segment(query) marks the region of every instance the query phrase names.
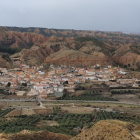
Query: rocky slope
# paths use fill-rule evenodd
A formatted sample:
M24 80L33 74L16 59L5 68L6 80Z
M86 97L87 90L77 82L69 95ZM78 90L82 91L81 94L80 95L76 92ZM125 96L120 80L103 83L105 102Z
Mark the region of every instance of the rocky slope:
M0 27L0 52L11 54L15 54L10 57L17 57L23 62L32 65L38 65L43 63L45 65L49 63L60 64L72 65L83 66L88 66L93 65L98 63L101 64L112 64L119 65L123 67L126 67L133 70L133 69L138 70L140 69L140 35L129 34L125 34L120 32L112 32L90 31L66 30L53 29L39 28L29 28L7 27Z
M106 54L108 45L104 44L104 49L101 45L100 47L100 42L97 41L99 40L79 41L78 41L73 38L68 38L64 39L53 36L52 36L42 43L36 43L29 49L23 49L19 52L21 53L17 53L11 56L11 58L17 58L17 57L23 62L34 65L43 63L44 61L44 65L53 63L54 64L62 64L62 62L66 65L72 65L83 66L90 66L90 65L98 63L103 64L109 64L108 57Z
M0 27L0 30L9 31L14 31L24 33L34 33L41 34L45 36L50 37L54 35L54 36L66 38L67 37L75 37L73 38L80 37L92 37L105 41L107 41L112 44L113 41L117 46L120 43L134 43L139 42L140 44L140 35L128 34L127 34L120 32L109 32L97 31L93 31L87 30L89 31L83 30L76 30L60 29L55 29L41 28L31 27L27 28L15 27Z
M10 63L4 59L0 56L0 67L3 67L10 68Z
M43 36L43 35L38 34L34 33L23 33L19 32L7 31L0 31L0 46L2 47L19 48L30 48L33 44L38 43L42 43L48 40L48 38Z
M84 53L80 51L72 50L61 50L61 51L51 54L50 56L45 59L44 64L50 64L59 65L63 64L69 66L77 66L82 67L87 66L87 67L97 63L101 65L105 65L109 64L108 57L103 54L104 53L96 52L91 55ZM111 64L111 61L110 62Z
M94 126L89 129L82 132L82 133L75 137L70 140L138 140L138 139L134 137L131 133L131 130L132 132L135 126L132 124L124 122L113 120L109 120L107 121L100 121L94 125Z

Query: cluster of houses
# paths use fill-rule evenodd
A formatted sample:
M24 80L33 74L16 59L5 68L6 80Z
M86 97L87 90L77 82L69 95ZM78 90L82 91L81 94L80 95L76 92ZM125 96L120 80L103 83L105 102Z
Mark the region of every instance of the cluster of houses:
M40 71L40 68L35 66L29 67L29 65L19 63L19 68L10 69L4 68L0 68L0 85L1 89L6 87L9 82L10 84L10 92L14 92L18 95L21 96L25 94L25 93L29 96L35 96L39 94L42 98L46 98L49 94L53 94L56 96L62 96L65 89L68 92L75 92L75 88L78 83L92 82L100 82L104 83L110 87L126 86L127 85L131 86L138 87L137 80L138 79L125 79L124 76L125 75L129 73L126 70L121 68L108 66L103 68L99 65L92 66L91 68L80 68L63 66L59 66L55 67L52 64L47 72L45 69L44 71ZM25 90L26 88L26 92L25 91L20 91L22 86L25 85L26 82Z

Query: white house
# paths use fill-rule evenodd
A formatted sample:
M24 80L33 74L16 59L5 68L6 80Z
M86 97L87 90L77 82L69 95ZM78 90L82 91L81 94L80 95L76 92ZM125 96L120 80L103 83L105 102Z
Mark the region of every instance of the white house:
M43 89L43 85L34 85L33 88L38 91L39 89Z
M97 79L96 76L84 76L83 79L87 79L92 80Z
M75 84L75 81L71 80L70 81L69 79L68 84Z
M39 71L40 76L41 75L44 75L46 73L44 72Z
M58 91L61 92L63 92L64 88L65 87L58 87Z
M17 96L23 96L25 93L25 91L20 91L16 92Z
M118 73L124 75L128 73L120 70Z
M66 81L70 80L66 77L61 79L63 80L61 81Z
M91 70L86 70L86 75L95 75L95 72Z
M32 90L28 92L27 96L34 96L38 95L38 91L34 90L36 89L30 89Z
M113 79L102 79L98 78L98 81L103 81L105 82L111 80Z
M136 83L135 83L131 86L134 87L138 87L140 86Z

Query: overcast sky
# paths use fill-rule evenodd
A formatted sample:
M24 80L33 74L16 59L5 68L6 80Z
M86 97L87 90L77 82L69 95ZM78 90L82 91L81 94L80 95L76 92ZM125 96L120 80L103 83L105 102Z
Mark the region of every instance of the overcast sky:
M140 0L0 0L0 26L7 26L30 27L43 27L50 28L65 29L89 30L112 31L117 31L136 32L140 32Z

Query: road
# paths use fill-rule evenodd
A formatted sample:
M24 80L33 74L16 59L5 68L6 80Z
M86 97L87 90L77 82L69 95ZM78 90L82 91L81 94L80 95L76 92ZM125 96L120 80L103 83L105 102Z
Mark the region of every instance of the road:
M140 105L139 103L128 103L124 102L112 101L93 101L79 100L46 100L48 99L45 100L40 98L40 94L39 97L38 95L36 99L30 99L32 100L26 99L19 100L13 99L12 100L6 99L0 99L0 102L5 102L3 101L8 102L33 102L37 101L42 104L42 102L61 102L74 103L78 102L89 103L106 103L119 104L134 105Z

